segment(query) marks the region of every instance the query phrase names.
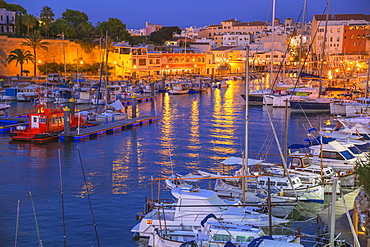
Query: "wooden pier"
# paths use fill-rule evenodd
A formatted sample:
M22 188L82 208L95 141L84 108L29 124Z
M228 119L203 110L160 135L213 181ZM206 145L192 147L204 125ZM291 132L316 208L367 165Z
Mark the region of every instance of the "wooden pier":
M1 122L0 130L0 134L8 133L14 128L21 125L28 125L28 123L29 119L25 117L0 117L0 124Z
M141 116L143 117L139 117L131 119L120 120L104 124L104 123L95 126L84 128L82 128L78 130L71 131L69 136L66 136L62 134L60 135L60 139L65 141L70 140L80 140L86 138L90 138L96 136L100 134L108 134L118 130L125 130L134 126L138 125L142 125L146 123L151 123L158 120L158 116Z
M138 97L136 98L138 103L147 101L151 101L157 98L155 97L157 96L144 96L142 97ZM121 103L124 105L128 105L132 104L132 98L127 98L125 99L121 99Z

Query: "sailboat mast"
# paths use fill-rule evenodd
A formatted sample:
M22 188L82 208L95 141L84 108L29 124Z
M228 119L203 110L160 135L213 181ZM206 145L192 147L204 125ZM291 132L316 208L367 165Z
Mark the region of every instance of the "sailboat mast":
M369 57L368 64L368 68L366 81L366 85L365 98L367 99L368 97L369 83L370 67L370 59Z
M273 67L274 49L274 29L275 25L274 24L275 16L276 0L273 0L272 15L271 35L271 49L270 66L270 87L274 86L273 85Z
M307 0L305 0L304 3L303 14L301 28L300 43L299 48L300 46L299 52L298 69L298 71L301 70L301 66L302 52L302 45L303 41L302 41L304 33L305 26L306 10ZM298 76L297 83L298 86L299 84L300 76Z
M325 53L325 49L327 34L327 29L329 14L330 4L330 0L328 0L327 4L326 15L326 20L325 24L324 33L323 41L321 54L321 61L320 74L319 93L318 98L320 98L322 93L322 80L323 68Z
M66 58L65 51L64 36L64 31L62 34L62 48L63 52L64 68L64 75L66 81L66 75L67 77L66 72Z
M249 49L250 49L248 45L246 47L246 65L245 72L246 70L245 76L246 80L245 93L246 102L245 119L245 163L245 167L248 168L248 158L249 151L248 147L249 141L248 142L249 122ZM247 174L249 174L249 172L247 168Z

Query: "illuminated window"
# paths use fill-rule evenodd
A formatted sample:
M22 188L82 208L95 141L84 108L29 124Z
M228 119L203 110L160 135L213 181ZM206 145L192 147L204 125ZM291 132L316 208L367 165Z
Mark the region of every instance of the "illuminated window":
M141 66L145 66L146 64L146 59L139 59L139 65Z
M171 57L168 58L168 63L173 63L173 58Z

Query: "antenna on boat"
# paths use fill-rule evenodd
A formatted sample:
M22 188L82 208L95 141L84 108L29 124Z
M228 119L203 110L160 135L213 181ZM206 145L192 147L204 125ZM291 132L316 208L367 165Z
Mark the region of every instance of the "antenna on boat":
M86 178L82 161L79 147L77 147L80 163L84 179L84 183L86 188L87 195L89 203L91 215L92 215L92 219L94 227L96 238L98 246L99 247L100 247L100 244L98 235L97 228L93 211L92 206L91 200L90 197L90 193L89 188L87 183Z
M16 225L15 240L15 247L17 247L18 234L19 218L20 204L20 200L18 200L17 205L17 210Z
M38 224L36 213L33 200L31 191L29 191L29 193L30 197L33 210L33 212L35 220L36 228L39 242L39 246L42 247L43 247L43 245L39 229Z
M60 149L58 149L58 156L59 166L60 184L61 201L62 203L62 219L63 231L63 235L64 247L66 247L66 230L65 219L64 202L64 195L63 186L62 175L61 158Z

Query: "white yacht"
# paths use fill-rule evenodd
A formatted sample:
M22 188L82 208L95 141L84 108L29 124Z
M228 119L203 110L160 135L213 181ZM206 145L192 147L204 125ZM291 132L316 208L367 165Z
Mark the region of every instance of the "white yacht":
M204 218L211 213L224 222L229 222L235 225L243 225L266 226L269 224L268 215L255 212L239 206L241 204L228 204L223 200L213 191L201 189L197 189L189 185L178 187L176 187L171 190L172 195L176 198L176 202L172 203L155 205L155 209L148 213L142 219L131 231L140 235L140 237L150 237L156 229L165 224L167 228L181 226L186 227L199 227L199 220ZM272 221L273 225L287 223L289 220L272 217ZM210 222L214 222L216 221L210 218Z

